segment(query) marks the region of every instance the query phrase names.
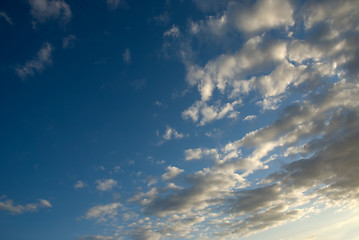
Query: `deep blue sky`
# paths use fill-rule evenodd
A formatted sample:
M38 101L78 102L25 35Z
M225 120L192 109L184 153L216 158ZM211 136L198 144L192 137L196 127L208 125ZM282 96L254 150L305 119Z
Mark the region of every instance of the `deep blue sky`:
M56 239L89 240L145 239L327 239L358 239L357 218L359 186L357 175L359 168L358 150L359 136L358 34L359 6L356 0L332 1L258 0L254 1L180 0L155 1L105 0L19 0L0 2L0 238L8 240Z

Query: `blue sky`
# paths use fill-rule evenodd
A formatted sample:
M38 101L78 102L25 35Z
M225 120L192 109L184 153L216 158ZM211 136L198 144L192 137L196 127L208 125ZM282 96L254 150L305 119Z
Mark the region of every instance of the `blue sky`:
M131 1L127 0L22 0L0 2L0 113L0 238L9 240L68 239L72 240L167 239L280 239L284 240L311 239L341 239L358 240L359 152L359 58L359 3L354 0L333 1L258 0L254 1L202 0Z

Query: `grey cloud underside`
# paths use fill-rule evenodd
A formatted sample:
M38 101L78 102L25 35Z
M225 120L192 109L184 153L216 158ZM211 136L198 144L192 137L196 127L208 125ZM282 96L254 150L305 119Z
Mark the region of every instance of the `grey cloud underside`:
M181 114L184 119L190 119L200 127L214 121L219 121L232 112L237 112L243 104L241 98L254 91L260 99L257 104L264 110L276 108L293 93L303 96L288 105L278 114L278 119L267 126L248 133L244 136L215 149L203 148L191 148L184 151L185 160L199 160L203 158L210 158L208 167L193 173L188 173L186 169L179 175L179 168L167 169L163 179L175 181L173 188L158 184L147 191L139 192L129 202L138 203L149 219L145 220L133 218L134 226L124 234L136 239L170 239L197 238L236 239L299 219L317 210L335 205L346 206L358 206L359 182L357 175L359 168L359 78L358 72L359 30L357 25L359 18L357 1L308 1L295 12L293 2L281 1L283 9L288 7L290 15L276 18L275 14L265 13L274 19L265 24L260 20L256 26L237 26L232 14L249 9L252 14L259 14L271 1L258 1L242 8L238 3L232 3L223 8L213 0L205 7L205 1L195 1L203 11L223 10L220 15L225 16L227 32L229 23L236 27L236 31L244 31L243 36L248 38L240 49L216 57L201 66L190 59L183 58L187 71L187 81L191 87L197 87L201 97ZM248 176L259 170L265 170L268 176L257 182L250 182ZM279 41L267 33L277 28L283 34ZM303 26L303 34L300 38L290 31ZM271 162L283 161L281 169L271 169ZM217 34L198 23L199 31L205 31L209 34Z

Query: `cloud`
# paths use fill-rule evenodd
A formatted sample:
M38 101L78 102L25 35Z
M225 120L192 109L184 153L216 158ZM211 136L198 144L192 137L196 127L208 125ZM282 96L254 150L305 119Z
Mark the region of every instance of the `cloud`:
M208 149L196 148L194 149L189 149L185 150L185 160L188 161L197 159L201 159L206 156L209 157L216 159L219 157L216 149Z
M131 53L129 49L127 48L126 48L123 54L123 60L124 62L129 64L130 62L131 64Z
M52 45L47 42L45 42L42 47L37 53L37 56L33 59L26 62L23 66L19 66L15 68L16 71L19 76L24 79L30 76L34 75L35 71L40 72L41 72L47 67L52 65L52 56L51 56L54 49Z
M179 28L175 25L173 25L172 28L171 28L165 32L164 32L163 36L166 37L172 37L176 38L179 37L180 33L180 32Z
M72 35L69 35L63 39L63 43L62 45L64 49L67 49L69 47L73 47L74 45L75 40L76 42L76 36L71 34Z
M50 20L59 20L63 23L67 23L71 20L72 14L70 7L64 0L28 0L29 3L31 8L31 14L34 20L33 24L39 23L43 23Z
M40 198L38 203L32 203L24 205L14 205L14 204L13 200L9 199L5 199L5 201L0 201L0 211L6 211L12 214L21 214L27 212L33 212L37 211L41 208L51 208L52 206L50 202L46 200Z
M255 115L249 115L247 116L242 120L247 121L251 121L257 118L257 116Z
M162 137L165 141L168 141L172 139L180 139L184 137L185 136L184 134L179 132L173 128L169 127L171 126L166 126L166 130Z
M113 10L118 8L119 7L124 5L125 4L125 0L106 0L107 2L108 7Z
M115 240L115 238L110 236L106 236L97 235L93 236L85 236L77 239L80 240Z
M240 4L231 8L235 24L240 31L249 32L254 32L263 31L268 29L275 28L282 26L290 26L294 25L294 21L292 17L293 13L293 8L288 0L279 0L275 1L269 0L258 0L251 6L244 6Z
M113 219L117 216L118 212L118 209L122 207L122 204L118 203L112 203L105 205L101 205L95 206L89 209L86 214L86 219L98 219L99 222L105 222L109 219Z
M97 185L97 187L96 185L97 190L102 191L107 191L112 189L117 186L117 181L116 181L112 179L107 179L103 180L98 180L96 181Z
M12 20L7 14L6 12L2 11L0 11L0 18L2 18L11 25L15 25L14 24Z
M175 178L183 172L185 171L183 170L173 166L168 166L167 168L167 172L162 175L162 180L166 181L169 180L170 180Z
M86 183L80 180L78 180L74 185L73 187L76 189L80 189L85 187L88 185Z

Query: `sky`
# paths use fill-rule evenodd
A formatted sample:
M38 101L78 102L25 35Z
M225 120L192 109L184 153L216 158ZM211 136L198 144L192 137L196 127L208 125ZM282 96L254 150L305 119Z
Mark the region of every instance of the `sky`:
M157 240L161 239L278 240L359 240L359 82L359 2L355 0L161 0L157 1L125 0L1 0L0 8L0 239L13 240Z

